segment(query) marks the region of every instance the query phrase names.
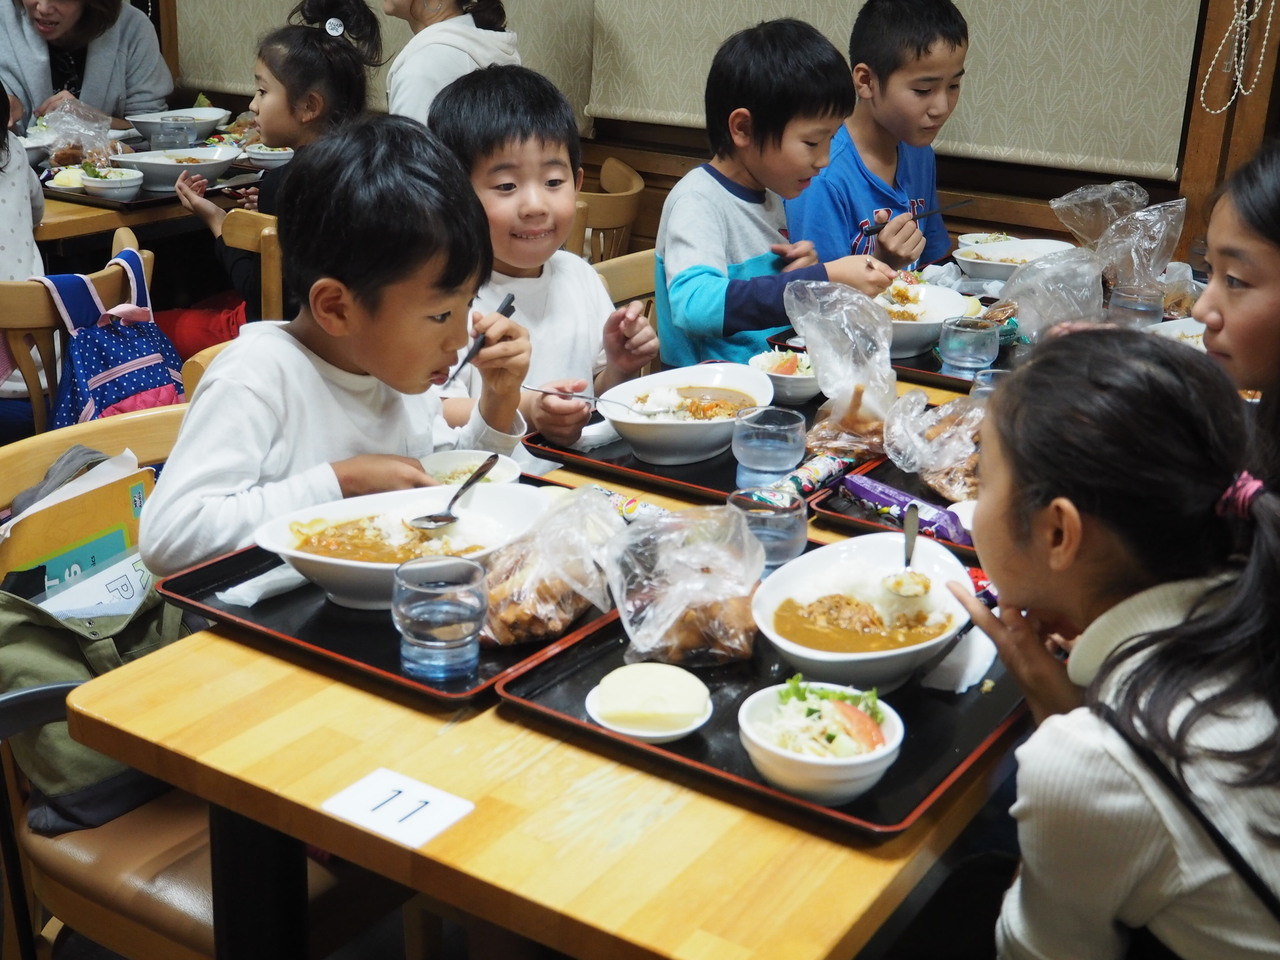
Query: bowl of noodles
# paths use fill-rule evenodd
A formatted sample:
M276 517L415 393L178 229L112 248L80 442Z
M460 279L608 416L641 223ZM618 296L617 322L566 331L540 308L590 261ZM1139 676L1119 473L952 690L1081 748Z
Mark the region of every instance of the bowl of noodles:
M255 532L256 544L276 554L324 590L330 600L342 606L363 609L389 609L391 602L395 568L404 561L419 556L466 556L477 560L524 533L550 505L555 490L517 484L477 484L453 507L459 521L428 532L409 527L405 520L442 510L458 488L455 484L395 491L345 499L299 509L265 522Z
M917 356L930 350L937 343L944 319L955 316L977 316L983 308L978 298L963 295L953 289L935 284L911 282L899 278L874 300L887 311L892 321L891 360Z
M1019 266L1050 253L1071 248L1072 244L1062 241L1050 239L1010 239L970 246L962 246L955 251L954 257L962 272L971 279L1006 281Z
M603 393L598 408L641 461L663 465L686 464L708 459L728 449L732 441L734 420L738 411L747 407L769 405L775 393L768 374L745 364L708 363L668 370L624 382Z
M970 623L967 612L945 587L950 580L974 590L965 566L943 546L923 536L916 541L911 569L924 579L914 578L915 589L905 589L901 576L903 569L903 533L889 532L860 536L815 549L783 565L764 581L753 597L752 611L757 625L785 660L808 679L850 684L865 690L875 687L881 692L896 688Z

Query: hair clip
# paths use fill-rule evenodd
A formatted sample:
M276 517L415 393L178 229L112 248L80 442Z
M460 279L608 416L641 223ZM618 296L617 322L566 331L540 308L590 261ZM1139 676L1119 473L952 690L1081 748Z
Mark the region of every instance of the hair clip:
M335 16L327 20L324 25L324 29L330 36L337 37L341 36L345 32L345 27L343 21Z
M1255 497L1264 490L1264 482L1251 475L1248 471L1241 471L1221 496L1215 506L1215 512L1220 516L1234 516L1240 518L1246 518Z

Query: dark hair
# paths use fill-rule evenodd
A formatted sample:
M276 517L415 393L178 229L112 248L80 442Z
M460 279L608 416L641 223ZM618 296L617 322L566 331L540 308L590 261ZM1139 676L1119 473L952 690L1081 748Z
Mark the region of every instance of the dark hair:
M1215 192L1210 199L1206 213L1210 214L1218 201L1225 197L1229 198L1243 223L1265 241L1280 249L1280 141L1269 141L1260 148L1257 154L1232 174ZM1255 471L1274 487L1280 490L1280 371L1277 371L1277 383L1266 385L1257 412L1257 429L1254 437L1255 449L1252 461Z
M718 158L732 155L735 149L729 130L729 114L743 107L750 112L753 143L760 147L779 144L788 123L796 117L845 117L853 111L854 95L849 67L833 44L813 26L798 20L784 18L761 23L730 36L717 50L707 76L704 99L706 128L712 152Z
M472 2L462 4L462 13L471 15L477 26L483 29L498 31L506 30L506 14L502 0L472 0Z
M935 43L943 42L953 50L968 44L969 39L967 22L951 0L868 0L856 17L849 39L848 54L851 67L864 62L878 81L884 82L893 73L911 61L924 56Z
M1087 693L1096 708L1101 687L1122 663L1131 668L1114 706L1122 724L1181 765L1189 760L1188 732L1196 722L1256 696L1280 716L1280 590L1280 496L1266 489L1253 498L1246 519L1218 512L1219 501L1246 465L1248 425L1244 404L1223 370L1210 358L1177 342L1138 331L1099 329L1043 341L1030 360L991 396L985 423L995 429L1010 468L1015 528L1026 534L1032 512L1063 496L1116 535L1138 566L1127 582L1113 585L1127 594L1163 583L1230 572L1236 574L1209 588L1180 625L1144 634L1107 661ZM1240 762L1246 785L1280 783L1280 748L1268 741L1212 755Z
M487 219L469 180L456 158L419 122L401 116L366 115L330 133L298 153L281 185L279 229L284 275L291 294L306 305L312 284L324 276L342 281L369 309L377 309L384 287L403 279L437 256L444 260L437 286L449 290L486 282L492 270L492 250Z
M324 120L333 127L362 114L367 107L368 69L382 63L380 25L376 17L363 0L301 0L289 14L289 24L267 34L259 44L257 56L284 87L291 106L313 91L320 93L325 105ZM331 36L324 25L331 19L341 20L343 31L339 36Z
M532 140L551 145L564 145L568 151L571 170L576 172L581 165L581 149L576 117L566 97L548 78L528 68L514 65L492 65L462 76L445 87L432 102L428 119L430 129L455 153L469 174L481 160L508 145Z

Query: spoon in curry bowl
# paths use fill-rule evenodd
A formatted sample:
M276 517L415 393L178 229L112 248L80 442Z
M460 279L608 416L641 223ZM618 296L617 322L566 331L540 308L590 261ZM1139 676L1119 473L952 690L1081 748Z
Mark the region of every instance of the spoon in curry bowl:
M919 526L919 511L917 503L911 503L908 507L903 521L904 535L904 568L901 572L885 576L882 581L885 588L896 595L911 598L923 597L931 588L931 582L927 576L910 568Z
M663 408L657 407L645 409L634 407L622 401L576 393L569 391L561 391L522 385L522 389L550 396L554 396L566 399L579 399L593 405L603 402L618 405L639 416L649 418L673 412L670 408Z
M452 497L443 511L410 519L405 521L408 525L417 529L427 531L451 524L458 520L452 509L462 495L487 475L499 461L499 455L495 453L487 458L462 484Z

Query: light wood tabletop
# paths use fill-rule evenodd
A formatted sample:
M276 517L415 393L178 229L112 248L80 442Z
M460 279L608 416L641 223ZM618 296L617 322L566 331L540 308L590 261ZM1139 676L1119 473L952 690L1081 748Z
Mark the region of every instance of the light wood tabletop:
M109 233L122 226L134 227L160 222L190 218L191 214L178 202L155 205L136 210L126 211L46 197L44 216L34 232L37 242L69 239L100 233ZM229 197L210 197L225 208L236 202Z

